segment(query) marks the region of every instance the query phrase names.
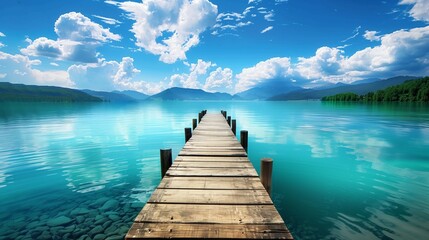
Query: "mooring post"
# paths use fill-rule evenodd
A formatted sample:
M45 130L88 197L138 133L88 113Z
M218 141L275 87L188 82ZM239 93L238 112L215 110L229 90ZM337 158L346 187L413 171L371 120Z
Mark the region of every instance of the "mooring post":
M202 114L201 111L198 115L198 123L200 123L202 118Z
M242 147L245 149L246 153L248 152L248 131L246 130L241 130L240 135L240 139Z
M169 149L160 149L160 154L161 170L161 174L162 178L164 177L169 168L172 164L172 152L171 148Z
M231 116L228 116L227 121L229 126L231 127Z
M260 177L262 184L265 188L269 195L271 196L272 175L273 160L270 158L264 158L262 159L261 160L261 173Z
M224 111L224 116L226 120L227 118L227 111Z
M185 130L185 144L192 136L191 128L187 128L183 129Z
M234 134L235 136L236 134L236 119L232 119L232 126L231 124L232 131Z
M192 119L193 131L197 126L197 119Z

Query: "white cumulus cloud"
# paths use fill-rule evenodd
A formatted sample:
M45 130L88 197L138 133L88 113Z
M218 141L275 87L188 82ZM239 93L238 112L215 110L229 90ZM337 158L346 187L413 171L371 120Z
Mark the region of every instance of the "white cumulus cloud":
M231 69L227 68L221 69L223 68L219 67L216 70L212 71L206 79L206 81L203 87L204 90L212 92L217 91L224 91L224 89L230 89L232 88L233 80L233 73Z
M382 37L376 34L380 33L376 31L372 31L366 30L363 36L366 39L370 41L379 41L381 38Z
M292 73L290 58L284 57L275 57L258 63L254 66L249 68L244 68L240 73L236 75L238 81L235 87L236 92L244 91L261 82L265 80L273 79L278 78L284 78Z
M136 79L136 74L141 71L134 67L134 59L130 57L124 57L121 62L101 60L97 63L81 64L74 64L68 68L68 74L70 75L70 79L75 83L76 88L81 89L89 89L101 91L126 90L134 90L150 94L152 94L160 91L163 86L156 84L150 83Z
M41 62L38 60L31 60L26 56L19 54L14 55L3 52L0 51L0 74L4 76L2 80L14 83L30 84L43 85L50 85L66 87L74 87L74 83L70 79L66 71L42 71L34 68L35 66L40 65Z
M298 63L294 67L295 72L301 77L307 79L315 79L324 78L325 76L329 76L338 75L341 70L341 66L344 60L343 51L337 48L330 48L325 46L318 49L317 50L315 55L311 57L307 58L298 58Z
M216 65L209 61L207 62L201 59L198 59L197 62L198 63L186 64L189 65L189 73L175 74L170 77L170 81L169 86L172 87L196 88L200 88L202 84L201 83L201 76L205 76L207 72L210 67L216 66Z
M409 13L415 20L426 21L424 22L429 22L429 1L427 0L403 0L398 4L407 5L413 5L413 6L409 12Z
M80 13L70 12L60 16L55 23L55 31L58 36L58 40L52 40L45 37L41 37L29 42L29 46L21 50L22 53L31 56L44 56L62 60L67 60L79 62L84 62L88 63L93 62L97 62L98 53L95 49L103 43L111 40L118 41L122 38L119 35L111 33L109 29L105 29L100 25L91 21L90 19Z
M200 40L200 34L204 32L207 28L214 25L218 11L217 6L206 0L148 0L140 3L127 1L125 2L107 2L115 5L129 13L128 16L135 21L131 30L136 38L136 45L155 55L160 55L160 61L167 63L173 63L178 60L186 60L186 53L190 48L199 44Z

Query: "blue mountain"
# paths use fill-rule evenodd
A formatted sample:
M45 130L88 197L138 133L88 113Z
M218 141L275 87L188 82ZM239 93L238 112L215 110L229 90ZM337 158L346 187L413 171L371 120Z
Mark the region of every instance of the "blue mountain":
M177 87L173 87L165 90L157 94L151 96L146 100L231 100L232 98L233 97L229 94L225 93L218 93L220 92L213 93L207 92L200 89L181 88Z
M86 89L81 91L95 97L102 99L103 101L110 102L137 102L137 100L127 95L121 93L113 92L95 91Z
M375 91L384 89L388 87L401 84L408 80L416 79L419 77L409 76L400 76L382 80L372 82L353 85L348 85L336 86L332 88L324 89L305 89L282 94L269 98L268 100L276 101L293 100L299 100L320 99L327 96L330 96L342 93L354 93L359 95L363 95Z
M142 101L147 99L150 96L145 94L144 94L140 92L131 90L126 90L124 91L113 91L113 93L116 93L128 96L138 101Z
M302 90L302 88L297 86L289 80L281 79L276 79L272 80L268 80L258 84L254 87L242 92L238 93L234 95L234 99L247 100L265 100L269 98L280 94L284 94L295 91Z

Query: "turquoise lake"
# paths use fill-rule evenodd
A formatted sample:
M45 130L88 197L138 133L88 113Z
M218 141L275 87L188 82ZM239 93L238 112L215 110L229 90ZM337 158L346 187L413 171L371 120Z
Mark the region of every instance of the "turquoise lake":
M175 157L184 144L184 128L190 126L200 110L206 109L210 112L225 110L237 120L237 132L244 129L249 131L249 158L259 173L260 158L269 157L274 159L272 199L296 239L428 239L429 233L429 105L409 104L335 104L316 101L277 102L145 102L137 104L116 104L108 103L94 104L0 103L0 239L122 239L136 216L160 181L159 148L172 148Z

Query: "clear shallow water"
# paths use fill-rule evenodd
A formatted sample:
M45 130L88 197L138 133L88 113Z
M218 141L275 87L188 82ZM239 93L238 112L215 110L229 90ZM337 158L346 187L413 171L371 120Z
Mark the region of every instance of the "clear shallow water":
M123 105L107 104L0 104L0 239L119 239L123 237L135 217L160 181L159 149L169 147L175 156L184 144L183 127L191 127L191 121L202 108L212 111L227 110L237 121L237 131L244 129L249 130L249 157L259 172L259 158L270 157L274 158L273 198L277 207L296 239L427 239L429 232L429 105L379 105L335 104L311 102L152 102L148 103Z

